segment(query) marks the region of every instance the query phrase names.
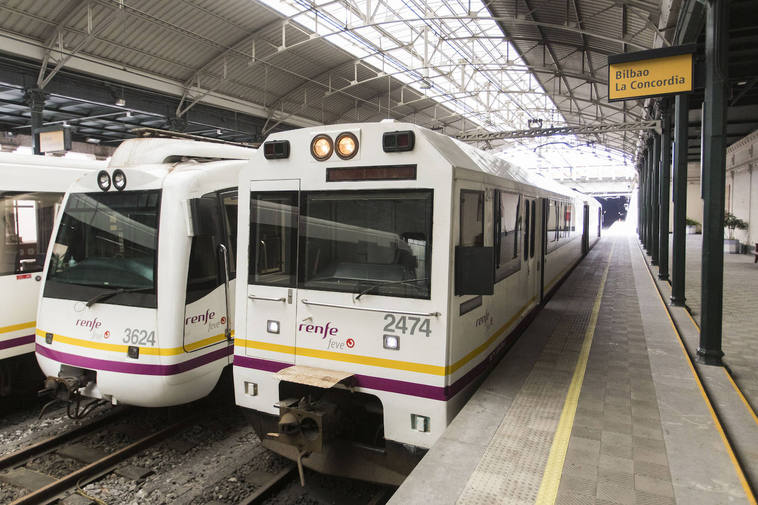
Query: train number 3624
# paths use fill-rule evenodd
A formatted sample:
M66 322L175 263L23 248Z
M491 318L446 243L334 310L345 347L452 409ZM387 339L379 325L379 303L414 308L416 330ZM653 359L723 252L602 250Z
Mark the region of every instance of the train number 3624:
M394 314L385 314L384 319L386 322L383 332L388 333L399 333L412 335L418 333L424 334L427 338L431 335L430 318L422 318L411 316L398 316Z
M147 330L135 328L126 328L124 331L124 335L122 340L124 344L139 345L149 345L154 346L156 342L155 337L155 330L148 332Z

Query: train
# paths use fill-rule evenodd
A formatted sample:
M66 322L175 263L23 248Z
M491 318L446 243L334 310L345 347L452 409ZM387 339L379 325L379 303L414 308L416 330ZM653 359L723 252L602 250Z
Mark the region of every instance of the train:
M82 177L64 197L46 259L36 324L36 357L46 378L43 391L52 394L53 400L67 402L71 417L81 417L94 405L168 406L190 402L208 395L232 358L236 252L237 187L240 171L254 156L256 150L234 145L169 138L137 138L124 141L115 151L106 169Z
M34 358L34 336L37 301L41 284L45 255L52 231L54 220L66 190L78 178L88 173L95 173L106 166L106 161L48 156L36 156L2 152L0 156L0 207L2 214L0 225L0 298L3 309L0 313L0 397L24 393L33 382L40 379L41 373Z
M384 121L303 128L269 135L256 156L240 173L237 270L233 378L236 403L245 409L264 446L298 463L302 478L303 467L335 475L397 485L442 434L483 377L557 286L600 238L602 217L599 202L504 159L436 132L412 124Z

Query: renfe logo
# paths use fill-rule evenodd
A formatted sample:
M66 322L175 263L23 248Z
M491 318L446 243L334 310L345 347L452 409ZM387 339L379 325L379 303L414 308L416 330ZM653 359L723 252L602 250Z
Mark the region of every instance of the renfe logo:
M318 334L323 334L322 339L326 338L326 336L335 336L339 330L335 327L331 326L331 322L327 322L325 326L301 323L298 327L299 331L303 331L307 333Z
M88 320L78 319L75 324L75 326L85 327L90 329L90 333L102 326L102 322L95 318L93 320Z
M207 309L205 313L193 316L189 316L185 318L185 325L198 323L209 324L211 320L213 320L216 314L213 310Z

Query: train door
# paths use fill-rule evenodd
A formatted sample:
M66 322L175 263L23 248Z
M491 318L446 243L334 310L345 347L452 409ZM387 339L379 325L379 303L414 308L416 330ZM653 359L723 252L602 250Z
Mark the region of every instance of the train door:
M539 227L537 225L539 217L537 208L536 199L528 197L524 199L525 203L524 214L525 218L524 222L525 228L523 250L524 260L528 275L527 285L528 293L528 299L533 299L538 302L540 301L540 293L539 286L541 274L541 264L539 256L535 251L539 241L537 235Z
M208 193L195 202L194 218L201 222L191 242L185 299L183 344L185 351L191 352L224 342L229 346L233 345L231 326L233 320L235 268L237 193L235 189L223 192Z
M585 254L589 251L589 235L590 231L589 227L590 219L590 209L588 204L584 204L583 220L582 239L582 253Z
M249 267L246 308L247 312L245 334L249 342L246 347L248 355L258 355L261 349L278 351L277 361L294 364L295 355L297 291L296 286L300 179L275 181L252 181L250 187L250 225L249 248L247 252L239 250L239 254L248 254Z

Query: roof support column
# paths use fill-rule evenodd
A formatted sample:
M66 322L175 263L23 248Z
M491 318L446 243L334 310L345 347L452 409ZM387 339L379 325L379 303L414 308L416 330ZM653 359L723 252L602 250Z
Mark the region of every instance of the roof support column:
M659 249L658 253L659 267L658 277L662 280L668 280L669 276L669 219L670 201L671 197L670 188L671 158L671 130L672 126L670 101L665 97L662 102L662 134L659 138L661 139L660 179L659 204L660 213L659 220Z
M675 99L674 142L674 180L673 193L674 211L672 259L672 270L671 275L672 285L671 304L677 306L684 306L685 300L686 221L687 187L687 168L689 96L685 94L678 94Z
M721 366L722 348L723 260L723 227L725 196L726 128L727 104L726 100L727 78L728 17L729 9L728 0L708 0L706 10L706 41L705 45L706 63L706 78L703 127L702 132L702 178L704 203L701 296L702 304L700 340L697 355L698 362Z
M45 93L39 88L26 89L25 100L30 109L30 119L33 148L33 154L38 155L42 154L40 145L39 130L43 125L43 113L45 101Z
M647 172L646 176L647 184L647 193L646 222L646 251L649 257L652 255L652 181L653 174L652 167L653 152L652 145L652 138L648 138L648 149L646 155L646 168Z
M644 204L645 206L644 197L645 178L644 163L644 158L638 161L638 175L639 173L638 182L639 180L637 199L638 199L637 206L638 211L637 214L637 230L640 241L644 244Z
M661 142L659 133L653 133L653 144L651 166L652 170L651 175L651 208L652 212L651 227L651 265L659 265L659 231L660 201L659 197L660 191L660 162Z

